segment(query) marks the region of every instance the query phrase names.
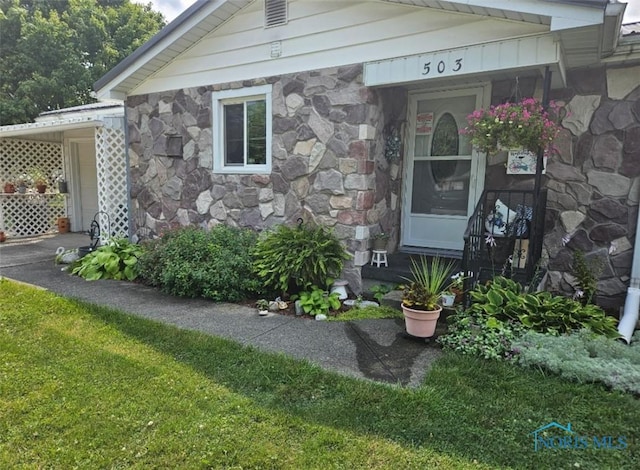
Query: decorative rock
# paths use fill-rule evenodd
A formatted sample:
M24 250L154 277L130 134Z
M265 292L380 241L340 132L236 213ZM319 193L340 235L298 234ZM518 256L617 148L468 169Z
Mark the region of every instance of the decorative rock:
M608 243L627 234L627 230L619 225L615 224L602 224L604 225L599 225L593 228L589 234L590 239L596 242L601 242Z
M564 227L567 233L573 233L576 229L584 220L586 216L582 213L578 211L566 211L561 213L560 217Z
M206 214L209 210L210 207L213 202L213 199L211 195L210 191L203 191L196 200L196 206L198 214Z
M326 321L327 319L327 315L323 314L316 314L315 316L315 320L318 321Z
M638 85L637 77L640 76L640 66L635 67L617 68L608 68L606 73L608 94L611 99L622 100L626 98Z
M628 220L628 208L614 200L609 198L603 198L593 202L589 209L590 216L597 222L604 222L609 221L621 224L626 224Z
M601 194L606 196L619 197L625 196L628 194L631 184L630 179L626 177L616 174L592 170L587 173L588 182L599 190Z
M316 191L327 191L335 195L345 194L345 189L343 183L343 175L338 171L334 169L319 172L313 186Z
M326 144L333 136L334 129L333 128L333 124L323 118L313 109L309 116L308 124L320 141Z
M306 156L310 155L311 151L313 147L318 140L314 138L306 141L300 141L295 145L293 153L299 155Z
M606 134L596 138L593 150L593 161L595 167L610 170L616 170L620 164L622 155L622 143L612 134Z
M562 125L570 131L573 135L578 136L587 131L593 115L600 103L601 97L598 95L576 95L566 106L567 113L566 117L562 120Z
M292 181L301 176L307 174L308 170L308 158L295 156L287 159L280 167L282 174L287 181Z

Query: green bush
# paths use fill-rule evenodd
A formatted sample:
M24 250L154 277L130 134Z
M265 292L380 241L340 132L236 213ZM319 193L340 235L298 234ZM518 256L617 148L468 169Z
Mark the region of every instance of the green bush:
M295 226L279 225L274 229L263 233L258 240L255 250L255 270L262 281L265 288L285 294L292 288L298 291L306 289L313 285L324 287L330 285L333 278L338 277L344 267L344 261L350 258L340 240L329 230L321 226L313 227L303 224Z
M326 291L315 286L312 286L311 290L302 292L300 295L300 305L305 313L314 316L320 314L327 315L330 310L336 310L340 308L341 304L338 293L336 292L330 294Z
M487 285L480 285L470 292L470 296L472 303L468 311L473 314L479 314L494 318L498 322L509 321L518 321L527 328L542 333L557 335L588 327L594 332L612 338L619 337L616 327L617 319L607 315L600 307L591 304L583 305L579 302L563 296L556 296L546 291L534 293L525 293L515 281L501 277L496 277Z
M109 279L122 280L133 280L137 278L138 274L138 258L142 255L142 246L131 243L127 238L112 238L105 245L86 255L72 265L70 273L78 275L87 280Z
M529 367L540 367L571 380L581 382L602 382L613 389L640 394L640 332L636 334L629 346L615 340L594 334L590 331L585 329L571 335L551 336L530 331L512 344L519 364Z
M254 248L257 237L256 233L248 229L234 228L221 224L209 231L195 227L185 227L165 233L161 238L150 242L145 247L145 252L140 261L140 276L148 284L158 287L164 292L177 296L209 298L216 301L225 301L236 302L260 292L260 284L252 270L253 259L251 254Z
M512 344L525 333L526 329L523 325L515 321L496 321L494 317L488 316L478 312L470 312L460 309L447 318L448 326L446 334L438 338L437 342L442 345L443 349L482 357L486 359L510 359L512 355Z

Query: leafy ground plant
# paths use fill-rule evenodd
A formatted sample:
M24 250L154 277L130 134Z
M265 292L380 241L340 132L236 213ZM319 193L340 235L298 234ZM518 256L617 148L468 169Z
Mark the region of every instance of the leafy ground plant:
M541 367L568 379L580 382L601 382L614 389L640 395L640 333L636 333L630 345L623 344L618 341L595 334L585 329L570 335L552 336L530 332L514 342L513 347L517 360L521 365L529 367Z
M0 468L318 468L388 469L407 468L470 469L509 468L596 468L635 469L640 458L640 448L634 441L624 450L594 448L535 451L531 432L550 421L569 423L581 435L637 436L640 425L640 401L631 396L609 391L598 385L578 384L506 363L447 353L434 364L421 387L409 389L341 376L279 354L269 354L222 339L63 298L44 291L4 281L0 285Z
M342 306L339 297L339 293L335 292L330 294L326 291L315 286L312 286L311 290L301 292L299 301L304 313L314 316L321 314L327 315L332 310L337 310Z
M140 245L134 244L125 238L113 238L108 241L106 245L100 247L80 259L71 266L71 273L78 275L87 280L109 279L134 281L138 276L138 260L144 251Z
M260 236L254 252L255 258L255 271L263 283L266 289L282 293L298 293L289 291L293 289L300 291L308 288L313 285L327 288L331 283L341 272L344 265L344 261L350 258L342 243L333 232L322 226L313 226L301 223L295 226L290 226L283 224L270 231L265 232Z
M367 307L352 308L346 311L343 311L336 315L327 317L329 321L349 321L371 319L388 319L403 318L402 311L396 308L392 308L387 306L365 306Z

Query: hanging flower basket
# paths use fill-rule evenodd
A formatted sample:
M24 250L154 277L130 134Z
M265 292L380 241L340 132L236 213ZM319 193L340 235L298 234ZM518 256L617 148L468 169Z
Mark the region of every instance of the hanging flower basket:
M555 118L557 109L554 103L550 103L550 111L545 110L541 103L533 98L526 98L517 103L506 103L490 107L489 109L480 109L467 116L468 126L460 132L468 136L472 144L477 150L491 154L496 154L499 150L510 149L525 149L537 153L540 148L544 149L547 154L553 151L552 144L560 129Z

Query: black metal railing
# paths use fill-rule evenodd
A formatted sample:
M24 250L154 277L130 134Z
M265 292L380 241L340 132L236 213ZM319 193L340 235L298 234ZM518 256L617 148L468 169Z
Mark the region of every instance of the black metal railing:
M525 285L532 282L537 272L542 250L546 204L546 189L537 193L533 190L484 190L478 203L470 219L464 235L464 248L462 266L465 277L465 293L470 291L477 284L488 280L498 275L509 277Z

